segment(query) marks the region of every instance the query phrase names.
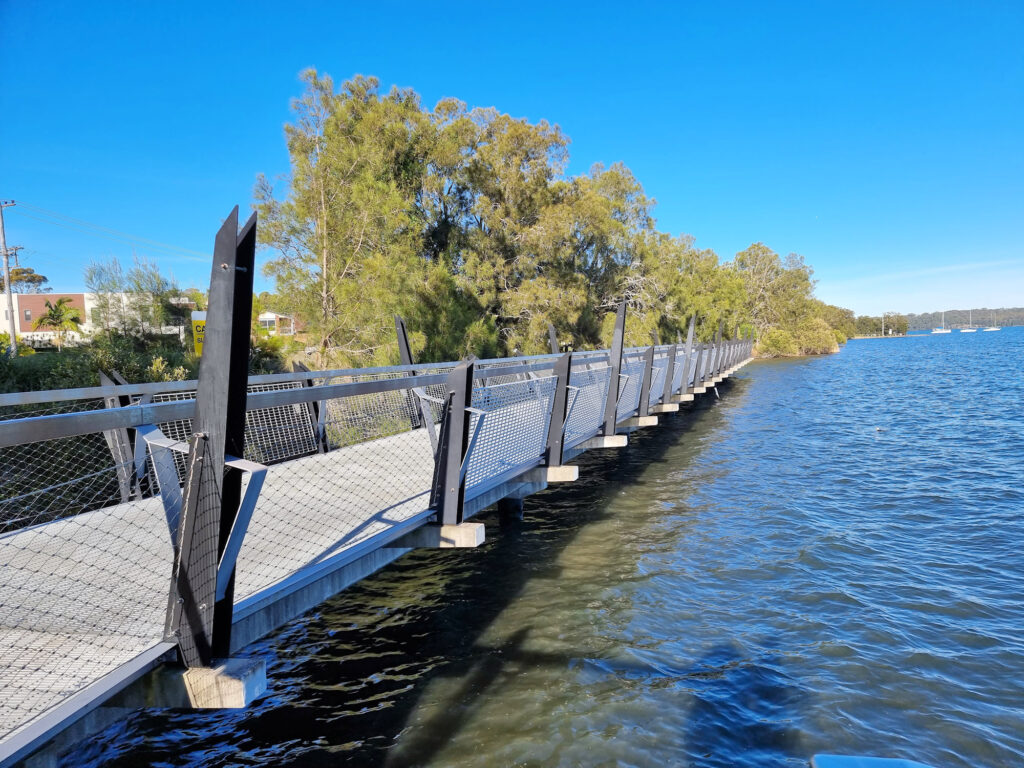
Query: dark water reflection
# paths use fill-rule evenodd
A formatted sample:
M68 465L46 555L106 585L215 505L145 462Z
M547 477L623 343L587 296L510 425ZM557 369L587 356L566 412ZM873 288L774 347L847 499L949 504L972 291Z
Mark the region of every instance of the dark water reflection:
M910 757L940 766L1006 766L1024 763L1024 642L1021 638L1024 421L1021 412L1024 333L1009 329L996 334L853 342L837 357L750 365L713 400L636 436L629 451L583 457L581 482L527 499L527 520L505 529L488 517L488 543L476 551L414 553L249 650L268 658L271 693L248 711L214 713L159 712L136 715L97 737L69 765L383 765L579 765L806 766L810 753L828 751Z

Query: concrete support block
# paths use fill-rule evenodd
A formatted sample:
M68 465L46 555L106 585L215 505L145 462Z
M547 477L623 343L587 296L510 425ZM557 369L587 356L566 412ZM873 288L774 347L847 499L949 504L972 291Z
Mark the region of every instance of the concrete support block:
M625 435L613 435L609 436L605 435L592 438L582 443L580 447L585 450L601 448L622 448L627 446L629 438Z
M579 477L579 467L575 465L559 465L555 466L551 466L537 467L523 474L523 479L528 482L543 482L550 483L571 482L576 481Z
M694 394L704 394L707 390L707 386L701 385L702 386L697 386L692 389Z
M457 525L450 525L428 524L414 530L397 539L387 546L394 548L475 548L485 541L485 529L482 523L463 522Z
M673 402L669 402L653 406L650 411L655 414L675 412L679 412L679 407L678 403Z
M654 415L650 416L633 417L625 420L617 425L620 428L634 428L656 426L658 423L658 416Z
M265 660L260 659L236 658L220 661L216 667L187 669L183 674L184 683L191 707L199 709L222 708L244 708L266 691L267 685Z
M694 394L688 393L682 393L684 394L675 395L672 400L676 403L693 402L695 398Z

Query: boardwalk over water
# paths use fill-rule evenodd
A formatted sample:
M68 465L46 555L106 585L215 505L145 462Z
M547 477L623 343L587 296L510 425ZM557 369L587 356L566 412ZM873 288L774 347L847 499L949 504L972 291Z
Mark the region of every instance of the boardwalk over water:
M160 664L206 673L231 654L417 546L476 546L483 527L465 521L494 503L514 512L524 496L576 476L568 461L590 448L624 448L629 432L649 425L711 389L750 358L750 340L724 340L721 325L714 343L695 343L693 320L686 343L623 349L625 306L621 306L612 349L521 358L350 370L300 371L228 381L210 341L197 382L106 386L0 396L0 766L22 760ZM238 348L243 366L248 349L248 308L235 313L246 322ZM191 704L205 706L206 693L188 688ZM232 444L231 409L237 409L238 439ZM240 457L218 453L217 446L235 444ZM405 360L411 359L400 321L399 340Z
M163 401L185 411L194 406L194 381L175 385L122 386L0 397L4 409L0 514L6 530L0 537L3 582L0 586L0 750L6 756L37 739L17 739L34 723L94 687L98 704L111 687L174 655L174 642L164 631L175 551L167 514L170 503L156 467L161 450L136 430L130 462L116 462L109 446L130 439L124 426L79 433L141 407L139 400ZM417 417L439 418L437 405L450 364L416 374L406 367L365 371L315 372L253 378L249 391L300 395L303 402L250 410L247 427L247 459L267 462L266 475L238 554L234 597L236 625L310 581L382 549L391 558L404 552L386 546L436 517L429 503L436 458L430 434L438 425L415 425ZM559 356L478 362L472 399L475 440L466 459L465 518L503 497L541 488L556 377L551 374ZM617 434L637 428L642 387L647 386L647 411L664 410L725 376L747 359L746 341L715 344L625 350L615 413ZM563 457L578 455L601 433L611 371L608 351L573 356L563 436ZM403 388L325 399L330 385L399 381ZM163 436L189 437L189 419L178 418L155 424ZM16 436L45 435L55 422L72 435L11 445ZM175 491L182 492L184 462L174 463ZM136 404L96 410L97 405L123 398ZM55 721L80 713L82 701L75 701ZM251 642L253 633L240 633L237 642ZM670 358L673 376L665 393Z

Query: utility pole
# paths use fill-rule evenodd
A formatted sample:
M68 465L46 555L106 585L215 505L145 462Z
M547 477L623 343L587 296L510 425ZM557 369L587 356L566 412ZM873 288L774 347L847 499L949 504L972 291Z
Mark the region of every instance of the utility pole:
M6 305L9 322L8 328L9 336L9 353L12 358L17 356L16 329L9 261L9 254L7 249L3 216L3 208L15 205L15 201L11 200L6 201L0 200L0 253L2 253L3 269L3 275L5 287Z

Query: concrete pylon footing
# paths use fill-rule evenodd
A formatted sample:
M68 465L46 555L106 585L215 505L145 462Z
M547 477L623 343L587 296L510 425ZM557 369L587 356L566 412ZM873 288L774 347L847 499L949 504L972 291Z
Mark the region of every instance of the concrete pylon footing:
M655 426L658 424L658 416L654 415L644 416L632 417L618 424L619 428L637 428Z
M549 466L537 467L526 472L523 476L524 481L529 482L544 482L549 483L572 482L576 481L579 477L579 467L576 465L553 465Z
M678 403L664 403L653 406L650 411L655 414L674 412L680 411Z
M190 705L198 709L227 708L244 708L267 690L266 665L265 660L245 658L232 658L218 661L217 666L209 668L195 668L186 670L182 675Z
M627 435L602 435L590 439L581 444L580 448L584 450L588 450L600 448L621 448L626 447L628 443L628 439Z
M464 522L456 525L427 524L408 533L395 540L389 546L395 548L474 548L482 544L485 540L485 528L482 523Z

